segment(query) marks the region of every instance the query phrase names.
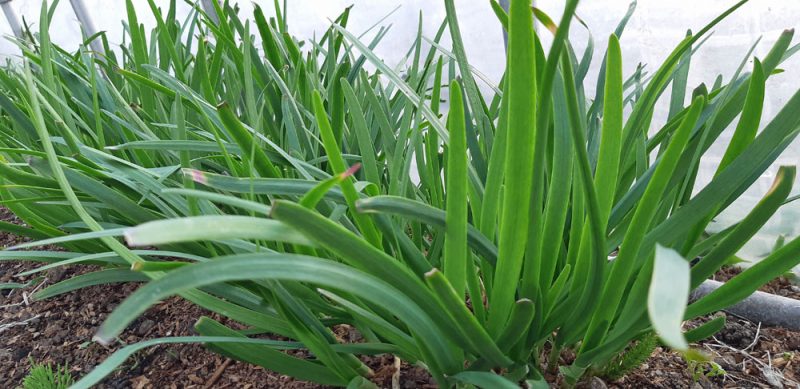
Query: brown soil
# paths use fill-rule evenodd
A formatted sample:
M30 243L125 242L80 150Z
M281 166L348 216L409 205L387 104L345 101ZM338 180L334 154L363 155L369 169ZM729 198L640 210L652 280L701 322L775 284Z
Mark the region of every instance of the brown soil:
M157 304L136 320L120 338L122 343L108 349L90 340L108 314L126 297L136 290L139 285L132 283L120 285L103 285L86 288L41 301L34 301L29 297L33 292L63 280L98 269L89 265L52 269L44 274L44 278L37 283L26 288L0 291L0 388L16 388L29 371L31 359L38 363L67 364L74 377L81 377L123 345L160 337L196 335L192 327L198 318L205 315L225 323L224 319L185 300L174 297ZM300 381L249 364L231 360L208 351L200 345L184 345L177 344L155 346L138 353L98 386L104 388L321 388L318 384ZM372 380L381 387L390 387L396 369L393 356L377 356L363 359L375 373ZM41 266L35 263L0 261L0 283L25 283L34 279L37 275L20 277L16 274ZM424 370L402 363L399 376L401 388L416 388L433 387L433 381ZM6 247L26 241L20 237L0 232L0 247ZM19 220L5 209L0 207L0 220L21 224Z
M74 377L82 376L118 348L105 348L90 341L94 331L114 307L137 288L136 284L96 286L65 294L43 301L32 301L29 297L33 290L96 269L84 266L46 272L41 283L22 289L0 291L0 387L16 388L27 373L32 360L41 363L67 364ZM590 387L638 388L776 387L780 385L795 387L800 379L800 333L777 328L761 328L756 324L729 316L726 328L713 338L696 345L713 359L726 374L717 376L710 374L712 364L696 365L694 377L684 358L673 352L658 347L647 362L618 381L605 383L599 380L592 381ZM321 388L315 384L295 380L249 364L233 361L208 351L199 345L162 345L143 350L103 381L103 388ZM159 337L195 335L191 327L202 314L221 319L180 298L170 298L153 307L129 327L120 339L126 344ZM378 356L364 360L376 373L373 379L380 387L390 387L395 368L393 356ZM429 376L420 369L403 364L400 373L400 388L436 387ZM34 268L37 264L0 261L0 283L29 281L37 276L17 277L18 273ZM765 291L800 299L798 288L785 280L777 280L764 287ZM19 237L0 233L0 248L22 241ZM0 208L0 219L15 222L17 218ZM735 275L735 270L726 270L717 275L723 280ZM699 322L687 323L688 327L696 326ZM353 336L344 333L338 336Z
M41 301L31 301L25 305L24 292L14 291L0 299L2 324L19 323L0 332L0 381L15 387L28 372L30 359L38 362L67 364L75 377L83 375L117 349L107 349L91 341L94 331L115 306L136 289L135 284L109 286L96 286ZM219 368L225 364L225 370L213 387L222 388L270 387L301 388L318 387L242 363L229 362L197 345L164 345L150 348L140 353L104 381L103 388L135 388L204 387ZM186 300L171 298L155 306L130 326L120 340L127 344L158 337L194 335L192 325L198 317L209 314ZM12 263L0 263L0 282L10 282L14 274L33 268L32 264ZM60 278L67 278L81 273L69 268ZM60 280L47 277L46 286ZM12 281L19 282L18 276Z
M800 332L789 331L782 328L771 328L761 327L757 324L728 315L725 328L714 336L693 346L707 354L713 363L703 363L690 366L679 353L657 347L647 362L618 381L609 383L609 387L622 388L715 388L719 387L732 388L800 387ZM692 328L709 319L702 319L687 323L687 328Z
M690 367L682 356L673 351L657 348L647 362L617 382L611 382L608 386L618 388L638 388L642 387L663 388L723 388L800 387L800 332L777 328L762 327L758 324L727 314L725 328L710 339L705 340L694 346L709 356L714 363L697 364ZM800 300L800 287L788 279L781 277L761 287L761 291ZM729 280L743 271L738 267L725 267L715 274L713 279L722 282ZM685 323L688 330L710 319L704 318ZM722 370L716 369L715 364Z

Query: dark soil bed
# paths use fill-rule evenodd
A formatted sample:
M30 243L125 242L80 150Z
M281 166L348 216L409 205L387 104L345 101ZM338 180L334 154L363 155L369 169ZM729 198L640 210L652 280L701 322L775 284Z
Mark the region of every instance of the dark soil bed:
M712 338L699 343L695 346L710 356L713 362L690 366L679 354L659 347L644 364L617 382L610 382L608 387L627 388L735 388L800 387L800 332L789 331L781 328L768 328L728 315L725 328ZM687 324L688 328L695 326L705 320L698 320Z
M95 286L42 301L36 301L25 304L24 292L17 290L0 301L4 307L1 314L4 331L0 332L0 382L16 384L27 374L30 359L39 362L67 363L76 377L89 371L113 351L91 341L94 331L115 306L137 288L134 284L109 286ZM138 354L121 369L103 382L107 388L179 387L204 387L219 368L225 364L225 370L213 387L278 387L303 388L309 385L241 363L225 363L225 359L205 350L199 345L167 345L150 348ZM121 338L126 344L157 337L193 335L192 326L196 318L207 313L185 300L171 298L154 307L134 323ZM5 263L0 265L0 282L9 282L14 274L33 268L31 264ZM70 268L61 277L70 277L81 272ZM48 277L47 285L60 279Z
M139 286L134 284L95 286L41 301L32 301L29 297L35 288L40 288L94 269L84 266L46 272L41 284L0 292L0 388L16 388L28 371L31 360L42 363L67 364L74 377L82 376L114 351L91 342L92 335L102 321L121 301ZM756 324L729 316L726 328L713 338L696 345L713 358L719 369L712 364L689 367L679 354L658 347L647 362L620 380L606 383L596 380L587 384L592 387L636 388L783 387L797 387L800 380L800 333L777 328L763 328ZM317 388L321 386L300 381L211 353L199 345L163 345L150 348L139 353L104 381L100 387L109 388ZM170 298L155 306L130 326L120 339L127 344L158 337L195 335L191 327L201 315L222 319L179 298ZM430 378L420 369L403 364L399 375L395 374L395 362L392 356L380 356L365 360L376 373L373 381L383 387L391 387L392 377L399 376L400 388L434 387ZM0 283L16 282L25 283L37 276L17 277L18 273L34 268L37 264L0 261ZM786 280L775 280L762 290L800 300L800 290ZM22 241L17 237L0 233L0 245L4 247ZM2 220L15 222L16 218L4 210L0 210ZM717 275L723 280L736 274L735 268ZM690 327L698 323L686 323Z

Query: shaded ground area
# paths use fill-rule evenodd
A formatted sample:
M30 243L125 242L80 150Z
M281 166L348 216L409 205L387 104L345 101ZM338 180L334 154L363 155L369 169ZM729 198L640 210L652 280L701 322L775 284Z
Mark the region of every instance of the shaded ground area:
M20 272L35 268L37 264L0 261L0 284L10 282L25 283L37 277L43 277L39 282L22 289L0 291L0 386L14 389L28 372L31 359L37 362L67 364L75 377L82 376L114 351L91 342L92 335L112 309L137 288L136 284L95 286L68 293L43 301L33 301L29 297L35 290L95 269L85 266L53 270L37 275L17 277ZM727 327L713 338L696 346L713 357L714 364L690 366L676 353L658 347L647 362L620 380L606 383L596 380L586 385L591 387L634 388L797 387L800 376L800 333L777 328L767 328L733 317L728 317ZM197 345L161 345L140 352L104 381L101 388L317 388L321 386L296 380L214 354ZM179 298L170 298L155 306L130 326L120 339L127 344L158 337L195 335L191 327L201 315L222 319ZM435 387L423 370L402 364L400 374L396 374L395 359L389 355L364 359L376 373L373 381L384 387L392 387L393 377L401 388ZM800 300L800 289L786 280L776 280L761 289ZM4 247L23 241L16 236L0 234L0 245ZM1 220L16 222L16 217L0 209ZM737 273L733 268L717 275L724 281ZM358 336L340 328L337 335L343 338ZM700 321L686 324L696 326Z
M120 347L106 348L90 340L106 316L126 297L139 287L135 283L93 286L40 301L29 298L35 291L71 277L99 269L89 266L78 266L53 269L39 274L21 277L15 275L41 265L32 263L0 261L0 283L26 283L41 277L37 282L25 288L0 291L0 388L16 388L28 372L31 360L41 363L67 364L74 377L81 377ZM103 381L103 388L323 388L319 385L300 381L248 364L231 360L208 351L200 345L178 345L155 346L138 353L113 374ZM208 316L224 323L224 318L200 308L181 298L173 297L154 306L132 324L120 339L125 345L160 337L197 335L191 327L200 316ZM383 387L391 387L394 375L401 388L421 388L434 386L429 376L421 369L402 363L400 374L395 374L395 359L391 356L378 356L363 359L375 372L373 381ZM6 247L26 241L18 236L0 233L0 247ZM4 208L0 208L0 220L21 224L18 219ZM353 335L337 333L340 337Z
M82 376L114 351L91 342L94 332L115 306L136 289L136 284L91 287L46 300L25 303L24 292L17 290L0 300L3 307L0 311L0 381L15 386L27 373L30 359L41 362L67 363L75 376ZM135 388L204 387L208 384L220 388L275 387L297 388L316 387L239 362L229 362L197 345L166 345L153 347L139 353L112 376L104 380L104 388ZM154 307L134 323L120 338L127 344L158 337L195 335L191 327L197 318L208 313L181 298L170 298ZM0 282L10 282L12 275L34 267L30 264L0 263ZM70 269L60 276L66 278L79 274L76 270ZM224 365L224 370L213 383L212 376ZM47 277L46 283L50 284L60 279Z
M728 315L725 328L712 338L699 343L695 346L710 356L714 363L690 365L677 353L659 347L643 365L618 381L609 383L608 387L625 388L711 388L724 387L729 388L800 387L800 333L778 328L765 328L753 323ZM694 327L702 321L698 320L687 324L687 327Z

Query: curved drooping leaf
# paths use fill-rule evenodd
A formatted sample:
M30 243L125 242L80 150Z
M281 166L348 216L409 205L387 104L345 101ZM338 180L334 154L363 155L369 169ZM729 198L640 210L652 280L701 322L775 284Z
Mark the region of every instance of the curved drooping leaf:
M347 266L321 259L287 254L244 254L213 261L186 266L144 286L127 299L108 317L99 330L95 338L100 342L109 343L133 320L151 305L161 298L189 289L226 281L257 279L273 279L277 280L309 282L323 287L342 291L379 305L392 307L397 315L411 327L418 338L418 347L429 349L441 356L447 355L446 350L450 347L444 341L445 337L439 325L431 320L430 316L405 295L383 281Z
M445 228L446 218L445 211L433 207L423 203L405 198L393 196L377 196L359 200L356 205L360 212L378 212L394 214L423 222L441 228ZM468 224L467 229L467 236L469 245L480 254L493 265L497 262L497 249L495 245L473 226Z
M689 295L690 271L689 263L674 250L657 245L652 279L648 295L648 313L652 324L657 334L666 345L672 348L683 351L688 350L688 344L681 330L684 315Z
M262 339L245 338L238 336L188 336L186 337L172 337L152 339L126 346L115 352L71 387L76 389L90 388L101 381L104 377L110 374L134 354L146 348L164 344L185 344L190 343L233 344L262 346L277 350L290 350L302 348L302 345L296 342L292 342ZM368 351L368 344L362 345L342 345L336 348L343 352L351 352ZM314 374L320 369L313 368L309 371L304 372L310 377L320 378L322 376ZM328 384L343 384L338 380L330 380ZM325 377L319 381L325 382Z
M57 283L41 290L33 295L34 299L41 300L45 299L76 290L92 286L116 283L135 282L144 282L151 279L142 273L132 271L128 269L118 269L108 269L79 275Z
M7 250L17 250L35 247L59 244L69 242L79 241L91 239L96 239L108 237L114 237L121 236L126 229L124 228L117 228L113 229L108 229L83 233L73 234L19 244L14 246L8 247Z
M147 246L181 242L188 242L202 240L253 239L283 242L312 246L313 242L309 240L292 228L276 220L243 216L213 215L181 218L177 219L167 219L150 222L131 228L125 229L124 234L127 243L133 246Z
M123 260L114 252L96 253L95 254L81 255L55 262L33 269L27 271L19 274L22 276L33 274L48 270L53 268L81 263L90 263L94 262L108 264L123 265L127 263ZM189 259L195 261L204 261L208 259L186 253L170 251L148 250L133 250L134 253L141 256L154 256Z
M280 373L326 385L343 385L343 380L323 365L288 355L265 344L236 343L230 342L228 343L207 343L207 347L218 351L230 357L267 368ZM207 317L201 317L193 328L202 336L209 337L227 337L248 340L247 337ZM302 348L302 344L296 343L295 347Z

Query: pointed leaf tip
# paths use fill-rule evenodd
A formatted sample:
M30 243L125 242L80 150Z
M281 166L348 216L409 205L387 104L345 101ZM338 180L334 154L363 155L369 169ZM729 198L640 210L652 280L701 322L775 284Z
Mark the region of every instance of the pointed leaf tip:
M424 277L427 278L433 277L434 276L438 273L440 273L440 271L439 269L434 267L435 268L432 268L428 271L424 273Z
M346 170L346 171L342 172L340 176L341 179L344 179L356 173L362 166L361 162L357 162Z

